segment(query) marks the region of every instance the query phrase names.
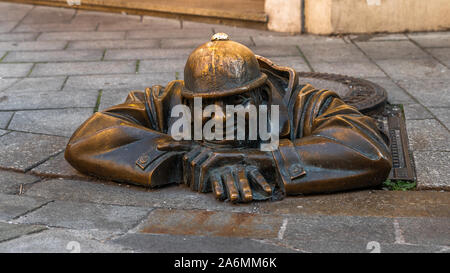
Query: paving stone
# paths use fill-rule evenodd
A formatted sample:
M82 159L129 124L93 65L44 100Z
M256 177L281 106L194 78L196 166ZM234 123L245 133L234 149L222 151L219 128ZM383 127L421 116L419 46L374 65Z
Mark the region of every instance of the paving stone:
M84 10L78 10L76 15L71 22L75 24L84 23L119 22L125 23L129 23L133 22L140 21L140 16L132 15L127 15L115 13L103 12L92 11Z
M328 62L348 62L355 63L360 62L364 63L369 61L367 57L356 47L352 44L327 43L322 44L316 43L318 44L304 44L299 46L301 50L310 63Z
M447 151L443 152L437 151L422 151L414 153L417 177L417 188L423 190L423 189L444 190L450 190L450 175L448 171L448 163L450 159L450 153L448 150L448 138L447 141ZM448 211L448 205L446 210Z
M403 106L406 120L423 119L432 119L433 117L429 111L421 105L419 104L404 104Z
M31 188L26 191L26 195L50 199L71 201L78 202L89 202L116 205L125 206L132 206L162 208L195 209L202 209L214 211L246 212L251 213L257 210L258 203L233 205L215 200L212 194L205 194L194 192L183 185L178 185L169 186L157 189L149 189L142 187L123 184L105 181L87 181L60 179L53 179L34 184Z
M427 37L411 37L412 39L413 40L419 44L422 47L426 48L427 50L431 48L448 47L450 47L450 36L448 37L429 38Z
M10 131L0 129L0 136L2 136L8 133Z
M0 64L0 75L2 75L2 77L22 77L27 75L30 71L33 64L29 63L17 64L6 64L2 63L4 64Z
M288 45L301 46L307 44L345 44L344 40L340 38L324 36L312 35L308 35L304 35L290 36L284 36L280 37L279 35L271 36L252 36L253 40L257 46L271 46Z
M50 201L44 199L38 198L33 198L24 196L4 194L0 193L0 220L4 221L8 221L20 216L28 212L39 208Z
M82 22L80 23L54 23L32 24L21 24L12 31L14 32L56 32L79 31L96 31L97 23Z
M437 118L439 120L448 128L446 129L450 129L450 109L448 108L443 108L429 107L429 109Z
M395 79L427 79L431 78L446 79L450 79L450 72L447 68L430 57L431 58L416 59L412 59L408 60L404 59L380 60L375 62L389 75Z
M254 29L222 25L217 24L215 25L211 25L214 31L214 33L218 33L222 32L227 34L230 36L231 40L234 40L234 38L241 37L250 36L254 37L261 36L259 37L276 36L285 37L290 35L286 33L270 31Z
M146 39L144 40L107 40L85 41L70 41L67 49L125 49L146 48L158 48L160 45L160 41L156 39Z
M275 46L277 47L262 46L260 47L258 46L254 47L250 47L250 48L255 54L270 58L272 57L293 56L301 56L298 50L295 46Z
M136 69L136 61L117 61L115 62L73 62L51 63L44 63L36 64L30 76L42 76L65 75L78 75L101 74L110 74L131 73L135 73Z
M372 253L440 253L449 251L447 247L437 246L429 246L405 244L387 243L383 242L371 241L363 242L350 240L345 242L328 240L312 241L307 238L296 238L284 243L286 246L297 250L301 252L314 253L370 253L376 251ZM379 248L378 250L374 249L373 243L378 244Z
M124 31L133 30L131 31L138 30L153 30L168 29L169 32L172 29L180 29L180 24L179 20L163 19L165 20L150 20L146 20L140 23L140 21L124 23L119 21L109 22L102 22L99 24L98 31Z
M4 91L0 96L0 109L5 110L37 109L57 108L80 107L89 107L93 108L95 106L97 98L97 92L93 91L81 91L76 92L62 91L36 91L31 94L27 91ZM17 118L16 114L15 118Z
M169 73L165 72L159 73L155 73L148 74L139 74L133 75L129 74L119 75L107 75L85 76L70 76L65 86L64 90L83 89L91 90L100 89L124 89L129 91L138 89L142 90L153 85L159 84L160 85L165 85L169 82L176 79L174 73Z
M185 253L262 253L276 253L295 252L293 250L273 244L265 243L261 242L263 241L244 238L216 237L192 236L168 235L133 234L127 234L124 236L113 240L114 243L143 252L156 253L172 253L176 252Z
M66 46L67 42L65 41L28 41L24 42L0 42L0 50L16 51L23 50L21 51L46 50L57 50L62 49Z
M209 41L213 34L212 30L206 29L170 29L172 30L160 29L161 30L155 29L157 30L132 30L128 32L127 39L143 39L166 38L203 38L205 42Z
M17 25L17 22L15 21L0 21L0 33L4 33L9 32Z
M169 72L173 73L178 72L181 74L183 74L185 63L186 65L186 59L155 59L153 60L144 60L140 62L139 67L139 73L143 73L164 72Z
M0 112L0 128L1 128L5 129L11 118L13 114L13 112Z
M2 242L20 237L25 235L34 233L42 231L46 229L44 226L32 225L23 225L4 223L0 222L0 242ZM2 244L0 244L0 252L5 252L5 249L1 250L2 248Z
M449 247L445 246L433 246L423 245L425 246L420 245L398 244L387 244L383 246L383 252L386 253L450 253Z
M296 240L304 240L306 239L310 242L320 241L337 242L345 242L360 243L364 248L368 242L373 241L388 243L394 243L395 239L393 221L389 218L369 217L347 216L304 216L293 218L285 218L288 220L283 239L291 245L297 248Z
M118 206L99 204L55 201L37 210L20 217L14 222L21 223L27 223L32 224L41 223L45 223L49 226L69 228L83 230L95 229L117 231L126 231L137 225L151 210L147 208L143 208L126 206Z
M419 44L423 47L427 48L430 47L450 47L450 33L448 32L424 32L420 33L409 33L406 35Z
M390 59L388 60L401 59L414 59L429 58L428 54L418 47L413 43L409 41L405 40L406 41L378 41L367 43L358 43L359 47L374 60L383 60Z
M450 134L447 129L442 126L437 120L433 119L428 119L424 120L407 120L406 123L407 127L410 146L411 146L413 151L448 151L449 145Z
M73 50L67 51L45 51L23 52L11 52L4 58L3 62L52 62L75 61L100 61L103 55L103 50Z
M421 79L409 79L397 80L396 82L419 101L424 105L430 107L450 107L450 87L448 84L449 80L444 78L430 78L426 79L425 78Z
M381 77L386 76L377 66L367 60L366 62L349 62L327 63L318 63L312 62L311 65L314 69L314 70L318 72L339 74L351 76L359 78L366 77Z
M129 249L121 246L108 243L107 240L108 236L114 236L114 233L102 231L88 230L90 231L80 230L54 229L53 228L39 233L23 236L17 239L5 242L0 244L0 252L9 253L69 253L75 251L74 253L87 253L120 253L133 252Z
M42 90L48 91L52 91L61 90L62 87L67 77L47 77L29 78L25 78L15 79L17 80L4 91L11 92L38 92Z
M7 78L5 79L0 77L0 91L2 91L10 86L19 80L19 78Z
M14 3L9 3L1 2L0 5L0 21L20 21L33 7L34 6Z
M388 97L388 101L393 104L403 104L414 103L414 102L413 98L402 89L394 82L390 79L386 77L366 77L365 79L370 81L379 85L386 90Z
M0 62L8 53L9 52L4 51L0 51ZM1 80L1 76L0 78Z
M34 40L37 36L39 34L35 33L3 33L5 34L0 34L0 41L20 41L18 42L26 41L30 41Z
M0 138L0 154L3 154L0 158L0 167L7 169L13 169L23 171L25 171L51 156L60 152L65 148L68 139L63 137L42 135L20 132L12 132L5 135Z
M103 90L102 93L100 104L98 110L101 111L118 104L124 103L128 95L131 90L127 90L123 89L125 90Z
M37 39L41 41L48 40L102 40L125 39L125 32L101 32L97 31L95 32L48 32L41 34Z
M17 111L14 116L8 128L12 130L24 131L29 132L47 134L70 137L77 128L93 114L93 108L69 108L67 109L39 110L25 111Z
M1 193L12 194L18 194L20 189L20 185L23 185L35 182L40 180L40 178L38 177L22 173L15 172L9 171L4 171L0 170L0 191Z
M303 58L299 56L288 56L286 57L271 57L270 60L277 65L290 67L299 72L302 71L310 71L310 70L308 66L305 62Z
M75 9L58 8L54 7L36 6L33 10L29 12L27 16L22 20L22 23L27 24L32 24L53 23L69 23L76 11Z
M186 39L172 38L174 39L162 39L161 42L161 47L164 48L191 48L192 50L205 43L209 41L207 39L206 42L204 38L200 38ZM238 37L240 38L232 39L232 40L236 42L240 43L248 47L254 46L253 42L251 41L249 37Z
M162 17L148 16L144 15L142 16L141 17L141 21L145 24L151 24L155 26L161 26L162 28L167 26L181 28L181 20L177 19L171 19Z
M182 235L215 236L270 239L278 238L279 231L283 224L283 218L278 216L246 213L214 211L163 209L156 209L150 213L147 220L143 221L137 229L139 233Z
M450 192L424 191L396 191L374 190L362 190L358 191L337 193L329 195L296 196L288 197L278 202L263 202L259 203L258 212L263 214L280 215L287 217L294 215L301 218L304 215L354 216L377 217L450 217L450 212L448 208L450 204Z
M450 67L450 45L449 48L434 48L428 49L426 50L432 54L432 55L438 59L448 67ZM450 38L449 39L450 41Z
M146 59L177 59L181 58L186 59L193 50L192 48L184 48L182 49L136 49L131 51L122 49L115 49L107 50L105 56L104 60L136 60L141 59L139 60Z
M76 170L65 160L64 156L64 152L61 153L51 158L39 165L30 171L30 173L41 176L48 177L62 177L72 179L77 179L92 180L92 177L89 177L81 173Z
M408 40L408 37L404 34L358 34L354 35L349 35L349 38L354 41L360 43L358 42L363 42L384 41L393 41Z
M202 25L208 25L212 29L214 33L225 33L233 40L234 37L241 36L248 36L265 35L270 37L273 36L281 36L286 37L292 35L291 33L279 32L272 31L263 29L259 29L247 28L239 26L226 25L222 24L218 21L210 23L201 23L193 21L183 21L183 29L197 29L206 28Z
M413 244L425 245L429 245L450 246L450 232L449 228L450 224L450 218L396 218L395 221L397 221L401 233L404 238L405 242Z
M435 32L419 32L407 33L408 37L413 38L435 38L443 38L450 37L450 31L437 31Z

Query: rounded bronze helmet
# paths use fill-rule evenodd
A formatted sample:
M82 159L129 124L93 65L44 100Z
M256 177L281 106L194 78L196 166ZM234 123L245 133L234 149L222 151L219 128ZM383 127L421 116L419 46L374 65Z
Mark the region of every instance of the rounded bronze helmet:
M184 75L184 80L185 84L181 95L186 98L200 97L205 98L216 98L240 94L258 87L264 84L268 76L261 72L259 65L254 53L247 47L239 43L229 40L228 35L224 33L217 33L211 37L211 41L204 44L196 48L189 56L185 66Z

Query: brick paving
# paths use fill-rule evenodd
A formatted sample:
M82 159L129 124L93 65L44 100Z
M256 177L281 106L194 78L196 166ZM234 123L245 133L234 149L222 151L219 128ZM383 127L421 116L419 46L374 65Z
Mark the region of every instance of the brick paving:
M264 31L157 18L84 11L0 2L0 252L67 252L69 241L79 241L82 252L165 252L170 251L281 252L368 252L366 246L369 241L379 241L382 252L450 252L450 172L447 165L450 160L450 32L373 35L352 35L340 37L292 36ZM65 145L73 131L94 112L124 101L128 91L183 78L184 60L194 48L209 39L212 34L220 31L227 32L233 39L250 47L255 53L268 57L278 64L290 66L300 71L314 71L345 74L370 80L379 84L387 90L390 102L404 104L410 143L417 169L418 184L416 191L402 192L371 190L330 195L288 198L275 204L269 202L235 205L215 201L211 195L194 193L181 185L152 190L104 181L95 181L75 171L62 159ZM235 225L237 229L228 234L224 228ZM200 224L199 215L209 220ZM186 220L193 224L186 227Z

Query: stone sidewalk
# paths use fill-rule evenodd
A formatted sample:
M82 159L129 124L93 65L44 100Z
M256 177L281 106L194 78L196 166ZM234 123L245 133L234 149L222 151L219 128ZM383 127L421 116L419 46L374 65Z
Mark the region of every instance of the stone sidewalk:
M163 252L167 251L274 252L369 252L366 245L372 241L379 243L383 252L450 252L450 176L449 166L450 156L450 32L379 35L354 35L339 37L299 36L174 20L5 3L0 3L0 252L66 252L79 245L82 252ZM314 71L345 74L376 82L388 91L390 102L404 104L409 136L417 170L418 190L406 192L371 190L330 195L290 198L274 203L262 202L245 205L233 205L216 201L208 194L193 193L181 185L152 190L104 181L93 181L72 169L63 159L63 151L72 132L94 112L123 101L129 91L182 78L186 58L195 47L206 42L214 32L226 32L235 40L249 46L255 53L268 57L276 63L292 67L300 71Z

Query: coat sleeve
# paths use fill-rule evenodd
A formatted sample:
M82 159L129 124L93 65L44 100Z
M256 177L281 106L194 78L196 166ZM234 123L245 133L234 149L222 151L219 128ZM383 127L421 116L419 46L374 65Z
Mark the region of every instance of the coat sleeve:
M159 143L170 140L169 136L155 129L155 123L146 103L147 92L132 91L124 103L96 113L81 125L74 133L70 139L65 152L65 158L73 167L83 173L100 178L143 185L152 187L179 181L181 175L177 169L170 166L179 163L178 153L158 151L156 147ZM174 170L168 172L171 168Z
M280 185L286 194L301 194L329 192L368 187L381 184L387 177L392 166L392 162L388 148L373 119L362 114L353 107L346 104L332 91L314 89L310 84L298 89L294 98L289 104L292 114L291 118L293 126L290 139L282 139L278 149L272 152L279 172Z

